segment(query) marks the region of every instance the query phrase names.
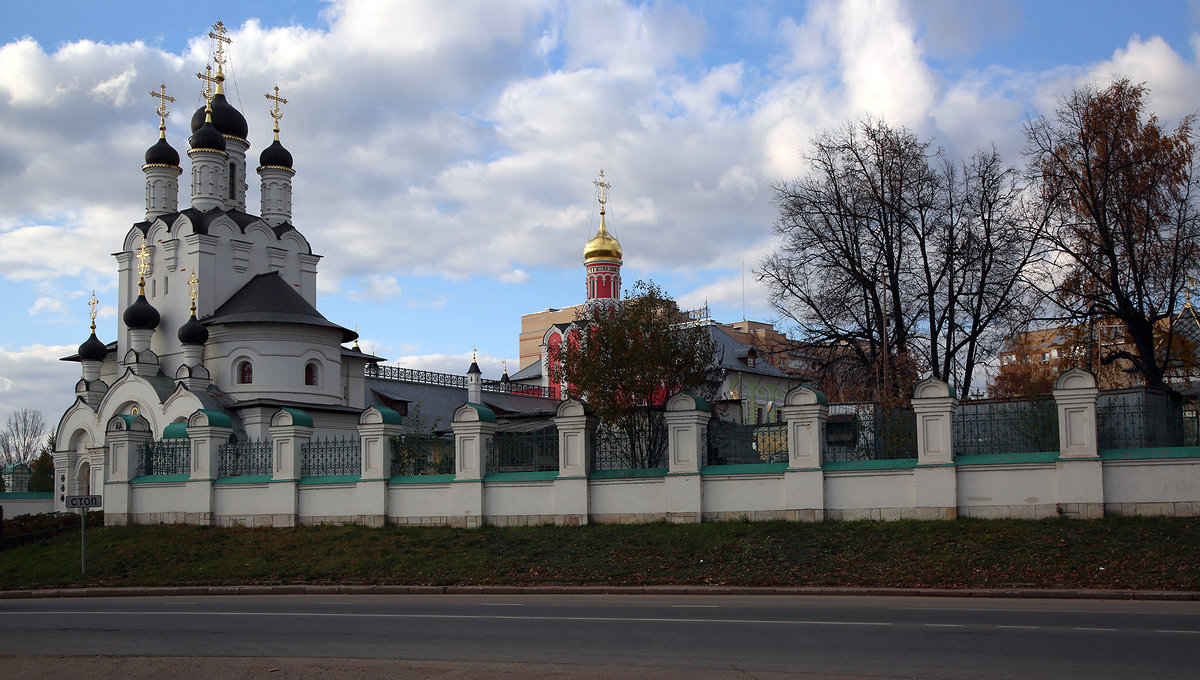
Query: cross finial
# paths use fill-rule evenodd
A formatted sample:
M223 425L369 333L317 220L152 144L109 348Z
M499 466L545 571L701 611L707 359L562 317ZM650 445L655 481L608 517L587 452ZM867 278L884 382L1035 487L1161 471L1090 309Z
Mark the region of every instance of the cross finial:
M146 238L144 236L139 247L136 257L138 261L137 270L139 274L139 294L144 296L145 276L150 271L149 259L149 255Z
M191 302L191 311L194 316L196 309L197 289L198 279L196 276L194 269L187 283L189 287L189 295Z
M506 375L507 369L506 365L507 361L506 359L503 359L501 363L502 363L503 371Z
M359 341L358 337L359 327L357 323L355 326L355 331L356 337L354 343L354 349L360 351Z
M91 330L94 333L96 329L96 325L95 321L97 314L97 308L98 300L95 294L94 288L92 291L91 298L88 303L90 308Z
M264 94L265 98L274 102L272 109L270 109L269 114L274 120L274 127L275 139L278 140L279 126L279 122L283 115L279 104L288 104L288 99L279 97L279 87L274 85L274 94Z
M150 91L150 96L159 100L159 102L156 108L156 112L160 117L160 131L165 131L165 118L171 113L166 103L176 101L173 97L166 95L165 83L162 83L158 92Z
M196 76L200 79L205 82L204 86L202 90L202 95L206 101L210 103L214 95L213 85L217 82L217 78L211 75L212 70L211 66L205 66L205 73L197 73Z
M232 42L231 38L227 37L227 30L222 21L218 20L213 26L214 31L210 31L207 35L214 41L215 49L214 62L218 64L218 72L221 73L221 68L226 61L224 50L224 46Z
M598 199L601 206L601 212L604 212L607 199L607 190L612 186L605 179L605 173L602 168L599 172L599 178L592 183L598 188Z
M472 360L473 364L477 362L477 348L473 348Z

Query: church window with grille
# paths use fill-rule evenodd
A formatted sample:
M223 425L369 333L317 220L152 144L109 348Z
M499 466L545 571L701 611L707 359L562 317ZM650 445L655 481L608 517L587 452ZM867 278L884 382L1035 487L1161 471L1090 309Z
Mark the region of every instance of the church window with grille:
M319 368L317 362L310 362L305 365L304 380L304 384L308 386L315 386L319 384Z
M236 375L238 384L253 384L253 368L250 361L243 360L237 364Z

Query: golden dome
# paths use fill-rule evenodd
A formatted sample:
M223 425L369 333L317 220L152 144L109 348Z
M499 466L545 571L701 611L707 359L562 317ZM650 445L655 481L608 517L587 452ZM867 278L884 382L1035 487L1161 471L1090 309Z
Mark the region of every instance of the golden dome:
M586 263L594 259L613 259L620 260L623 252L620 243L606 230L603 211L600 226L595 236L586 243L584 250L584 262Z

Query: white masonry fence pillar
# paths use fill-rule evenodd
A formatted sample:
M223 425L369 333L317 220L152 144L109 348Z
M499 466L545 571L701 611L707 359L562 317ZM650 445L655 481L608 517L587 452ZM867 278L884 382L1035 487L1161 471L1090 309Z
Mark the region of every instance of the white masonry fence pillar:
M484 524L483 509L483 478L486 473L486 455L488 444L494 436L497 426L495 414L487 407L477 403L466 403L455 411L452 423L455 439L455 478L451 485L450 526L473 528Z
M1082 368L1073 368L1061 374L1056 381L1053 393L1058 414L1060 455L1056 465L1056 476L1058 495L1058 511L1065 516L1086 519L1103 517L1104 513L1103 468L1098 454L1097 401L1099 392L1094 376Z
M270 526L295 527L299 522L299 480L301 476L304 445L310 441L315 430L312 417L300 409L282 408L272 416L269 431L272 442L272 480L264 499Z
M105 525L121 525L133 523L134 502L130 482L136 475L140 448L152 438L149 422L141 415L115 415L107 422L105 438L108 449L108 458L106 465L108 476L104 494Z
M787 426L788 448L789 454L788 467L784 474L784 499L786 515L789 520L810 521L820 521L824 519L824 473L822 469L828 406L824 393L804 385L792 389L786 395L781 409Z
M191 457L189 478L185 485L186 503L186 513L200 525L210 525L214 523L214 496L213 483L218 475L220 447L228 442L233 431L231 421L227 414L219 411L201 409L194 412L188 419L187 428Z
M373 406L364 410L359 418L358 429L361 442L361 473L355 489L353 514L357 523L376 527L386 525L387 509L388 481L391 477L392 439L400 435L402 428L402 417L394 410L378 406Z
M668 435L668 451L669 469L666 481L667 499L666 518L669 523L699 523L702 519L702 482L700 470L704 463L706 454L706 435L708 423L711 417L711 408L707 401L687 391L680 391L667 400L665 418Z
M916 385L912 399L916 420L917 449L918 461L914 473L914 496L915 516L920 519L954 519L957 515L957 482L952 443L952 421L958 402L951 385L930 376Z
M598 418L587 413L585 405L577 399L568 399L559 403L554 420L558 433L559 473L554 484L555 523L560 526L588 524L589 518L588 475L591 469L595 430L598 425Z

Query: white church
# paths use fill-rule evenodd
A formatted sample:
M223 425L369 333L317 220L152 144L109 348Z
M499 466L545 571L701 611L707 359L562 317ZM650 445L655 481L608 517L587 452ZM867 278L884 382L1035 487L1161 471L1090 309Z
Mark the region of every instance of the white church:
M315 307L317 266L320 258L292 222L293 158L280 141L278 87L273 95L274 141L260 153L255 168L261 188L261 214L247 213L246 194L251 168L247 120L225 97L222 44L218 41L216 74L206 83L206 103L193 114L187 154L190 164L190 194L180 206L181 156L166 140L167 97L164 86L159 92L160 136L145 153L145 216L128 231L118 254L119 318L117 339L106 342L96 336L94 298L92 334L68 360L81 363L76 400L57 425L55 461L56 507L64 494L99 494L113 477L113 460L106 459L106 430L139 416L156 438L178 432L197 411L208 411L215 420L229 423L238 439L267 438L270 418L282 408L303 409L320 435L356 435L358 418L365 405L364 366L379 359L347 346L358 334L327 319Z

